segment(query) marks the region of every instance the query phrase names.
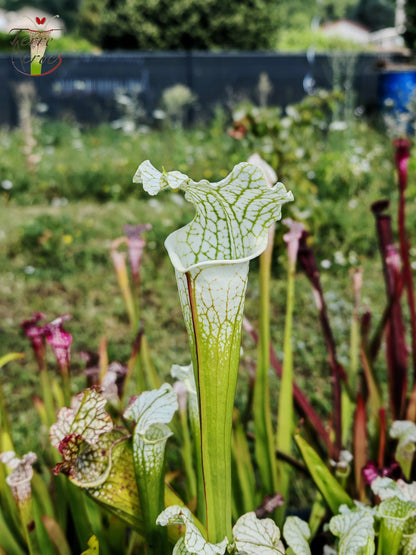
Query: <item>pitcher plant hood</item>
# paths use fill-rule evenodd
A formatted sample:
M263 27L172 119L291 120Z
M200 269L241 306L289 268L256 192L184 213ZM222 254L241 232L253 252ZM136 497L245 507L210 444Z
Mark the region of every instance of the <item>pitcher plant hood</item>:
M196 211L196 216L190 223L169 235L165 243L173 265L178 271L185 272L195 265L206 265L222 262L230 262L240 259L250 259L256 257L267 247L267 230L273 222L281 217L281 205L294 199L292 193L287 191L282 183L277 183L273 188L269 187L262 172L257 166L247 163L239 163L226 178L216 183L203 180L196 182L180 172L160 172L148 161L144 161L139 167L133 179L136 182L142 182L144 189L152 196L165 189L180 189L184 191L186 199L194 204Z

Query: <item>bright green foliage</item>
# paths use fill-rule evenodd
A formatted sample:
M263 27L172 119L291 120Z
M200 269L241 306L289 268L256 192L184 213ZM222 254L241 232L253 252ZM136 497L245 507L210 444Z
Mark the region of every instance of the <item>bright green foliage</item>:
M240 515L250 511L257 506L260 500L256 486L256 479L251 456L249 443L239 415L235 412L233 426L232 461L233 501L233 517L236 518Z
M82 555L99 555L99 543L96 537L96 536L93 535L88 542L88 549L81 554Z
M197 391L195 380L195 376L192 364L187 366L173 365L171 369L171 376L181 382L185 387L187 392L186 403L186 409L183 414L179 403L181 417L184 437L184 445L182 451L186 468L187 477L190 482L190 490L199 490L196 492L197 500L197 508L196 512L202 521L206 520L206 512L204 496L202 467L201 450L201 435L199 411ZM192 445L187 446L191 439L189 436L188 415L192 434ZM196 468L194 468L193 459L195 459L196 464ZM198 484L193 484L195 479ZM190 451L193 451L193 457Z
M319 3L315 1L294 0L288 1L280 1L276 4L279 17L279 35L287 30L297 32L300 41L302 41L302 35L306 32L307 36L312 22L313 18L319 17L321 22L334 20L345 17L347 12L351 6L355 4L356 0L321 0ZM311 40L305 49L312 45L314 40Z
M286 52L299 52L306 51L312 46L319 52L333 53L335 51L354 51L373 50L372 46L364 47L363 45L343 39L337 36L327 36L321 31L314 31L308 28L302 31L298 28L286 27L279 31L276 47L279 51Z
M289 228L289 232L284 235L288 250L288 268L286 312L283 346L283 363L281 385L279 394L278 417L278 425L276 437L276 448L287 455L291 455L294 415L293 390L293 348L292 344L293 328L293 316L295 292L295 283L296 265L300 239L304 230L304 225L286 218L283 222ZM291 470L283 461L277 461L277 473L279 484L279 491L288 504ZM283 524L283 518L285 511L285 507L280 507L277 511L279 525Z
M102 2L95 0L82 0L79 18L82 33L92 41L107 49L121 48L128 49L161 50L195 49L199 50L216 49L236 49L249 50L266 49L272 46L277 21L275 8L265 0L253 0L249 2L223 2L219 0L155 0L151 2L144 0L136 0L126 3L115 3L108 0Z
M344 504L350 507L354 506L352 499L331 473L325 464L316 452L301 436L297 434L295 439L309 472L316 486L319 490L334 515L338 512L340 506Z

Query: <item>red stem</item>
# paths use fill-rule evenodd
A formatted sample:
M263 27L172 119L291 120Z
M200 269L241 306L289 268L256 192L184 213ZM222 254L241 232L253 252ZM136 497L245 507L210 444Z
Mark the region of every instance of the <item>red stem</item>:
M361 501L364 501L365 497L365 483L362 471L366 464L367 460L367 432L366 409L365 402L362 395L358 394L354 419L353 445L354 463L354 469L355 479L358 496Z
M319 417L300 388L293 382L293 390L294 400L298 411L308 419L316 431L327 448L331 458L335 458L336 449ZM274 349L272 345L270 345L270 362L280 379L282 376L282 367ZM245 317L243 326L245 330L252 338L257 345L258 339L258 334L248 320Z
M409 257L409 242L406 235L405 214L405 191L407 186L408 164L410 156L410 141L403 139L399 139L393 142L396 152L395 157L398 174L399 188L398 227L400 246L400 251L403 268L403 280L407 290L407 295L410 315L413 373L413 382L416 383L416 312L414 291L411 267Z
M380 408L379 414L380 418L379 442L378 451L378 455L377 460L378 468L380 469L384 468L385 449L386 443L386 412L384 408Z
M391 418L395 420L402 419L404 415L407 387L407 349L405 341L405 329L400 302L397 294L401 286L400 281L401 277L397 269L391 261L394 257L395 247L393 243L391 225L391 217L383 212L388 206L388 201L378 201L371 206L376 219L377 232L382 259L386 286L386 290L388 302L393 302L389 319L386 326L386 358L387 362Z
M312 285L316 303L328 353L333 395L333 426L335 434L335 444L336 452L335 459L338 460L337 456L342 447L342 421L341 398L341 379L347 384L347 378L344 370L337 358L335 340L330 325L325 301L320 281L319 272L312 249L307 244L308 232L304 231L301 237L298 254L298 259Z

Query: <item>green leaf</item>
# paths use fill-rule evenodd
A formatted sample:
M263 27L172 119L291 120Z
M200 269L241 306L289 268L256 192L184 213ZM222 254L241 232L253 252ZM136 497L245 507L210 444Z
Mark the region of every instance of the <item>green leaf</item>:
M80 555L99 555L99 543L97 538L94 534L88 542L88 544L89 548Z
M374 539L375 535L374 528L374 517L370 510L356 509L351 511L345 506L341 506L340 509L341 514L332 517L329 524L330 531L339 538L338 549L338 555L372 555L375 551L375 546Z
M3 548L6 554L21 555L25 555L26 550L21 547L15 533L8 525L4 518L2 510L0 510L0 528L1 532L0 539L0 548Z
M278 404L276 443L276 449L290 456L291 452L294 423L293 388L293 360L292 337L293 317L295 297L295 283L297 255L299 248L299 241L305 228L302 224L288 218L282 221L289 228L289 232L284 235L284 239L287 244L289 261L286 294L286 309L283 348L283 362ZM277 460L276 467L279 486L279 490L286 503L277 509L277 523L281 525L289 502L291 470L289 465L281 460Z
M314 538L325 519L326 521L327 506L320 492L316 491L315 497L313 502L308 524L310 529L312 538Z
M228 545L228 541L226 537L222 542L215 544L209 543L204 537L199 529L194 522L193 516L189 509L185 507L175 506L171 506L164 510L158 517L156 523L162 526L181 525L186 527L185 535L183 539L179 540L177 550L172 552L184 555L223 555Z
M416 423L407 420L405 421L394 421L390 430L390 436L395 439L398 439L398 443L396 449L395 457L401 466L406 479L409 480L415 449L416 451Z
M196 475L199 474L198 482L201 487L202 483L200 422L199 413L198 400L193 365L191 364L187 366L172 365L171 370L171 376L177 380L173 386L178 396L178 403L182 430L183 442L182 454L184 461L186 474L189 484L189 489L188 496L192 498L197 498L197 510L198 514L202 513L204 505L204 497L203 490L197 493L197 482ZM192 433L192 438L189 430L188 417L188 412ZM196 470L195 472L194 456L196 463Z
M133 527L140 533L144 534L144 523L135 478L133 459L133 448L130 438L124 438L114 444L108 457L108 461L109 467L106 471L102 482L94 487L85 486L85 491L98 503ZM90 462L92 469L95 465L95 460L91 457ZM100 451L95 449L94 453L98 456ZM101 460L97 462L101 466Z
M0 378L0 452L4 451L13 450L13 444L11 438L11 431L9 415L7 410L2 383ZM24 358L25 355L22 353L8 353L0 358L0 369L4 366L9 362L19 359Z
M234 542L238 552L244 553L244 555L264 555L285 554L284 546L280 538L280 530L272 520L268 518L264 519L258 519L254 512L249 512L239 518L233 528Z
M355 507L353 501L339 483L330 472L320 457L315 451L300 435L296 434L295 440L301 452L303 458L311 476L315 484L321 493L333 514L337 514L340 506L344 504L351 508Z
M294 555L310 555L311 553L308 541L311 534L308 524L295 515L286 519L283 529L283 536L287 543L293 551Z
M237 515L246 513L256 507L258 503L255 473L252 463L249 443L238 412L236 411L234 415L234 421L232 443L232 456L233 468L232 472L233 488L233 513Z
M8 363L15 360L21 359L25 357L25 353L8 353L0 358L0 369Z
M49 516L54 516L54 507L53 500L47 485L41 475L35 472L32 479L32 495L36 501L39 506L40 514L45 514Z

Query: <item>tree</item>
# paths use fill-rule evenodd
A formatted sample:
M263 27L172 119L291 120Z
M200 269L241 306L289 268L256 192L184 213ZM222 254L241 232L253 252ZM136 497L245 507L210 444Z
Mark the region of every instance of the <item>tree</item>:
M384 28L394 26L395 12L395 5L393 0L359 0L357 4L350 11L349 16L351 19L363 25L373 31Z
M159 50L196 49L200 50L215 49L243 49L250 50L267 49L273 47L277 25L276 8L267 0L181 0L133 0L123 3L116 0L82 0L79 15L79 23L82 33L90 40L107 49L123 48L130 49Z
M405 40L407 46L415 51L416 49L416 5L413 0L407 0L405 5L406 21L406 30L403 36Z

